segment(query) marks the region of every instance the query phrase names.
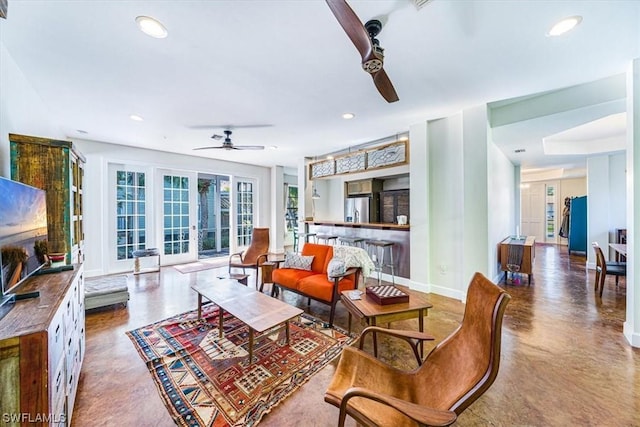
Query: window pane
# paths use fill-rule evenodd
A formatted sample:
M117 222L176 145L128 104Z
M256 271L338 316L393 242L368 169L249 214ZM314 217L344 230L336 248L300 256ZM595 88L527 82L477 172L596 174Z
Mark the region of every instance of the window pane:
M132 258L132 249L140 247L144 248L145 238L144 240L146 222L145 219L145 173L120 170L116 172L116 201L115 206L116 212L116 255L118 260Z

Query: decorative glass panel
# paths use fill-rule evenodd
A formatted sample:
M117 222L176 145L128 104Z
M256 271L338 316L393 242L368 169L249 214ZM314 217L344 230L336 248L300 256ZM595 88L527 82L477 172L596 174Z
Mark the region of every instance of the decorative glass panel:
M332 159L320 162L314 163L310 165L311 170L310 172L311 178L315 178L320 177L327 176L335 174L335 163Z
M336 166L336 174L351 172L361 171L365 170L365 161L366 157L364 152L359 152L340 157L335 160Z
M367 169L372 169L392 165L406 163L406 146L404 142L400 142L372 150L367 150Z

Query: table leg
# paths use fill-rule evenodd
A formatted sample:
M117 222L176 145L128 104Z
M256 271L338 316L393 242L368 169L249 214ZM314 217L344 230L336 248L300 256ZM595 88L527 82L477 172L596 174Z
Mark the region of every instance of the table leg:
M200 320L202 315L202 294L198 293L198 304L197 308L198 320Z
M352 317L351 312L349 312L348 317L348 330L349 334L351 333L351 329Z
M253 352L254 336L254 332L253 328L249 328L249 363L247 364L251 365L253 361ZM287 325L288 327L288 323L287 321Z
M219 307L219 338L222 338L223 336L223 316L224 312L222 308L223 307Z
M373 334L373 341L374 353L374 357L376 357L376 359L378 355L377 346L377 332L374 331ZM374 316L370 321L371 326L376 326L376 320Z
M289 345L290 337L290 330L289 321L287 320L285 324L286 336L286 344Z
M421 333L424 332L424 309L419 310L419 330ZM424 341L420 339L420 358L423 359L424 357Z

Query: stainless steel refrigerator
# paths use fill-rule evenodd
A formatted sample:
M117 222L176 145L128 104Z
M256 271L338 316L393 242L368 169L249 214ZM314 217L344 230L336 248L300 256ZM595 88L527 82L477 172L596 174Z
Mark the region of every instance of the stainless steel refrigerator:
M375 194L370 196L360 197L350 197L345 199L344 216L345 222L364 223L379 222L379 215L378 198Z

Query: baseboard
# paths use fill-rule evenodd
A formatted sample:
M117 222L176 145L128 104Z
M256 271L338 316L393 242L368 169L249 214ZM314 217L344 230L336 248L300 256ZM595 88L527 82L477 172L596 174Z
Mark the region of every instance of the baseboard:
M631 326L628 322L624 322L623 327L623 334L632 347L635 347L640 348L640 332L637 332L633 331Z
M464 302L467 296L461 292L461 291L432 284L428 287L430 287L430 292L443 296L459 300Z

